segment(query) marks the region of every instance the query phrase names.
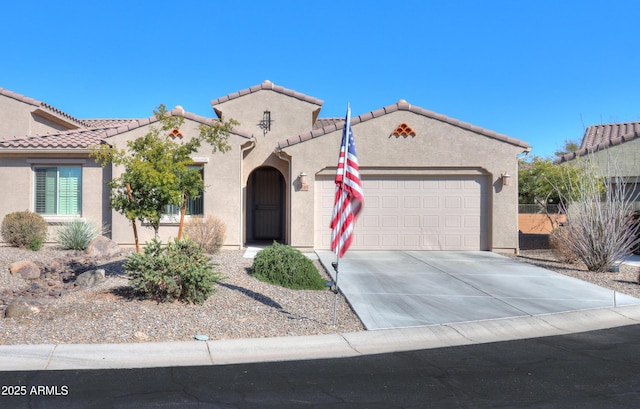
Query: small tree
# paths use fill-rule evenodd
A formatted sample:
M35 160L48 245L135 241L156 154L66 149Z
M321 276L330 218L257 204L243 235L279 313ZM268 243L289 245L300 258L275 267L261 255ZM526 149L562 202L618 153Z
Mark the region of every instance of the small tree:
M599 167L592 155L576 160L582 169L582 177L576 179L568 178L565 167L561 166L565 172L556 186L558 194L563 198L563 205L567 218L567 244L584 263L590 271L603 272L608 271L614 263L630 253L639 240L640 225L634 221L633 203L637 197L634 193L633 185L628 177L622 176L616 160L607 152L600 153L605 159Z
M178 205L182 209L180 230L181 232L186 208L182 203L189 197L198 197L205 188L200 172L190 167L193 163L191 155L199 149L203 142L210 143L213 153L219 151L223 153L231 149L227 142L231 128L238 123L233 120L225 121L219 120L199 125L199 134L185 141L177 142L167 136L168 132L181 127L184 122L184 117L171 115L162 104L153 112L161 127L150 126L149 131L145 136L127 142L127 150L104 144L93 149L92 154L103 167L110 163L124 167L124 173L107 183L111 188L111 207L132 221L137 251L140 252L135 221L150 223L157 239L160 221L167 205Z
M560 204L562 201L572 197L572 193L567 190L567 183L562 182L565 178L569 183L574 183L582 177L582 170L571 163L559 166L549 158L543 158L539 156L534 156L526 161L522 159L519 163L519 173L518 177L519 199L519 204L535 204L539 205L551 223L552 227L558 227L557 218L552 218L547 209L547 204Z
M580 140L570 139L565 139L563 146L558 150L554 151L555 156L562 156L568 153L574 152L579 150L581 144Z

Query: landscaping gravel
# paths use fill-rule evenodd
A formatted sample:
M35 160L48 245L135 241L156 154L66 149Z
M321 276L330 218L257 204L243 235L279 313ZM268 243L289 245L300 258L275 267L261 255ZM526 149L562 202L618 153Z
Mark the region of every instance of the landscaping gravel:
M178 302L162 303L137 298L132 293L122 267L123 257L106 265L107 280L92 289L70 291L61 297L46 300L47 306L40 314L19 318L0 318L0 344L119 343L177 341L193 340L196 335L206 335L211 340L324 334L363 331L363 326L342 296L338 296L336 324L334 325L334 304L336 297L330 290L316 291L289 290L257 280L248 274L253 259L244 258L241 250L226 250L212 257L225 278L217 285L217 290L203 305L191 305ZM605 287L640 299L639 268L623 265L617 273L591 273L580 263L573 264L559 263L543 243L522 241L521 253L513 258ZM48 247L36 252L9 247L0 247L0 311L2 315L15 290L29 288L30 283L9 273L8 266L15 261L31 260L44 264L58 258L71 257L78 253ZM316 261L322 273L326 275L320 264Z
M337 297L336 321L334 326L334 312L335 294L327 289L319 291L291 290L260 281L247 274L253 259L243 258L243 251L227 250L213 256L217 271L223 272L224 278L217 286L217 291L202 305L185 304L180 302L160 303L150 300L142 300L133 295L122 267L122 259L108 265L106 281L91 289L70 291L62 297L46 300L47 306L40 314L19 318L0 318L0 345L77 343L82 344L181 341L193 340L196 335L206 335L212 340L325 334L364 331L362 324L341 295ZM0 311L4 310L14 288L28 288L29 283L10 274L8 266L15 261L30 260L42 263L61 257L69 257L77 253L51 248L46 248L35 252L9 247L0 247L0 296Z

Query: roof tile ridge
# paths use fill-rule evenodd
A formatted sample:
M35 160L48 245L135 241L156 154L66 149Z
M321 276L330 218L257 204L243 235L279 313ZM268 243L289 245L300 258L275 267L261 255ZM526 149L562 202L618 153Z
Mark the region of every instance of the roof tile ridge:
M35 106L39 106L42 105L42 102L33 98L31 98L13 91L0 87L0 94L19 101Z
M80 133L95 132L105 131L114 127L95 127L91 128L81 128L69 130L61 130L54 132L47 132L31 134L9 137L2 140L8 141L11 140L24 140L41 138L48 137L66 136L67 135Z
M77 118L47 103L43 102L41 102L40 107L44 108L54 113L83 126L84 127L88 126L88 124Z
M101 121L105 122L112 121L119 121L126 122L124 121L133 122L138 120L142 118L83 118L79 120L84 122L89 126L93 122ZM108 125L108 126L112 126L114 127L117 125ZM106 124L102 126L107 126Z
M246 95L263 90L270 90L307 102L320 106L324 105L324 101L319 99L275 84L268 80L265 80L260 84L231 93L213 100L211 100L211 105L215 106L240 97Z
M529 144L518 139L490 130L441 114L413 105L402 99L394 104L388 105L376 110L356 116L351 118L351 124L353 125L367 121L399 110L408 111L450 124L451 125L501 141L525 148L530 148ZM313 138L332 132L338 129L337 124L313 130L282 141L277 144L279 149L290 146L305 140L309 136ZM339 125L342 127L344 121Z
M71 121L75 123L84 126L88 126L83 121L49 104L13 91L8 90L0 87L0 95L4 95L11 98L34 106L39 107L46 109Z
M154 114L146 118L134 119L130 123L122 125L104 127L106 137L108 138L123 133L148 125L158 122L159 120ZM167 111L166 114L172 116L181 116L186 119L192 120L204 124L210 124L219 121L218 119L203 116L185 111L180 106ZM234 134L250 139L254 137L252 133L238 128L233 127L231 130Z
M528 143L501 133L491 130L454 118L415 106L411 105L402 100L398 102L398 109L408 110L446 123L454 126L498 140L522 147L529 148L530 146Z
M624 122L610 122L598 124L593 124L588 126L587 128L594 127L599 127L614 126L618 126L632 124L640 124L640 121L626 121Z
M585 147L581 147L578 151L569 152L555 159L555 164L559 164L573 160L579 157L585 156L585 155L600 151L608 148L609 147L602 144L600 144L593 148Z

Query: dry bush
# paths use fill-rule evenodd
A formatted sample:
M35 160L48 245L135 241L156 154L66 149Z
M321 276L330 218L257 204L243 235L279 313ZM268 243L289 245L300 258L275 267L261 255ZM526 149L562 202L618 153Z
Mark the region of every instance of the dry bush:
M562 263L575 263L581 259L573 250L569 243L569 232L567 228L563 227L558 227L553 230L549 236L549 244L552 251L558 261Z
M637 182L631 178L619 175L624 174L619 159L608 155L608 150L598 163L591 154L579 163L583 168L583 176L575 180L567 178L560 180L564 184L563 191L569 192L563 198L562 210L567 216L567 244L584 263L589 271L606 272L623 257L630 254L639 241L640 225L634 221L634 203L638 196Z
M203 246L204 250L209 254L213 254L219 251L223 244L226 238L226 224L221 220L213 216L207 216L205 217L192 217L189 221L185 223L184 231L186 236L191 240Z

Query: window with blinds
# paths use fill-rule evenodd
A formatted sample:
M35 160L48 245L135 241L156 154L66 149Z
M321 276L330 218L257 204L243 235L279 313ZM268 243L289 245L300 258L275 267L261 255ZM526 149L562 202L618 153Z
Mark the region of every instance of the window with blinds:
M65 166L57 167L54 166L50 167L40 167L34 168L35 182L34 184L35 190L34 194L35 200L34 208L36 213L47 215L80 215L81 211L81 182L82 168L78 166Z
M203 204L203 196L201 191L200 196L196 198L187 197L187 202L186 215L204 215ZM167 205L165 208L165 215L170 216L179 216L181 211L181 206L175 205ZM200 171L200 175L204 180L204 170L203 166L194 166L190 169L196 169Z

